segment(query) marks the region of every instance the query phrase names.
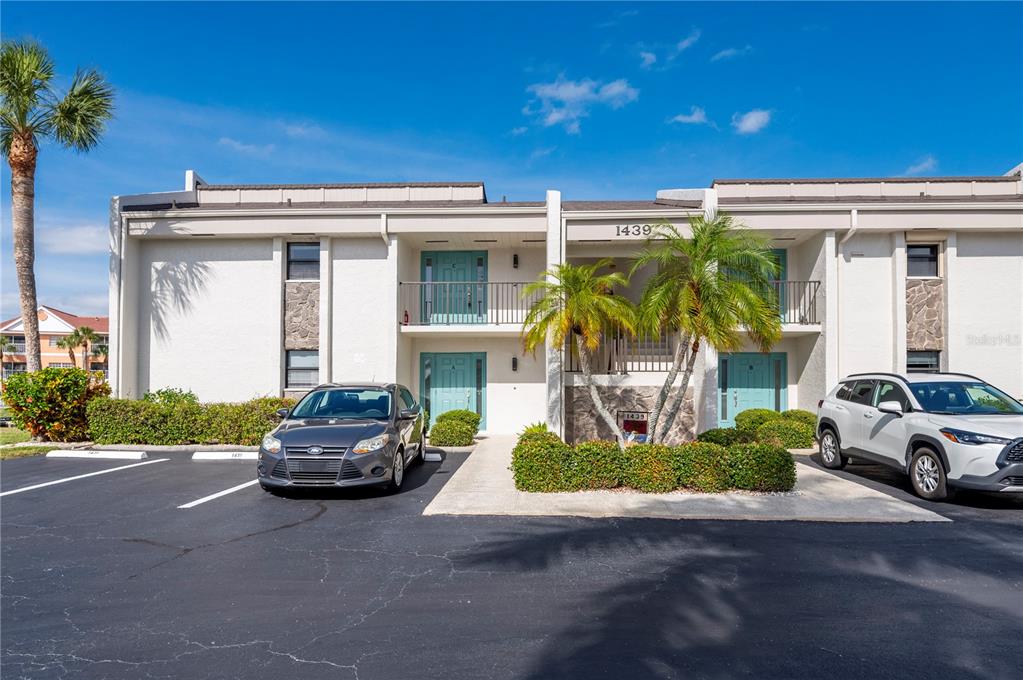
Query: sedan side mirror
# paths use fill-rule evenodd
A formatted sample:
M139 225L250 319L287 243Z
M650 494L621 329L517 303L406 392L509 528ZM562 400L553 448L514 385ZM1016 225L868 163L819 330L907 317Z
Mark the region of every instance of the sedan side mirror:
M903 414L903 409L901 405L898 401L884 401L879 403L877 407L879 411L901 417Z
M289 409L285 408L281 408L276 411L276 415L282 419L286 419L289 414Z
M420 414L420 410L417 406L417 408L410 408L401 410L400 415L400 420L413 420L417 418Z

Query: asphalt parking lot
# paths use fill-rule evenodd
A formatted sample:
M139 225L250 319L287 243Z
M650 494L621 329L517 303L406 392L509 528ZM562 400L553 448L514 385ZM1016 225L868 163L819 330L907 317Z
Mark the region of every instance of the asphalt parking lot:
M393 496L370 490L273 496L251 484L224 495L216 494L253 481L251 462L193 462L180 453L138 462L23 459L0 462L2 614L0 673L4 678L570 678L815 678L824 677L919 678L1018 678L1023 615L1023 505L1015 500L968 497L948 506L927 505L956 521L926 524L850 524L441 516L421 516L425 506L466 457L460 453L410 470L403 493ZM853 466L843 473L898 495L906 490L870 466Z

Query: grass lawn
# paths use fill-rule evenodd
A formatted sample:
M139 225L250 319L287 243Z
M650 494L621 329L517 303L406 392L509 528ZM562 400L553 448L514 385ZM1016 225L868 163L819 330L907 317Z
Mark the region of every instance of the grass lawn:
M0 445L18 443L30 440L31 437L28 433L16 428L0 428Z
M28 446L20 446L5 448L0 448L0 460L24 457L44 454L59 447L48 445L30 445Z

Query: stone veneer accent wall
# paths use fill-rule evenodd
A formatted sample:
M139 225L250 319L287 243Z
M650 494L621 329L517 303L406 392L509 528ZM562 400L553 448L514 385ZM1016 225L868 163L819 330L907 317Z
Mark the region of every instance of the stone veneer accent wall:
M285 350L319 349L319 281L290 281L285 283L284 310L284 346Z
M944 350L944 300L943 279L908 279L906 283L906 346L908 350Z
M565 436L567 442L572 443L593 440L613 440L612 433L597 413L590 398L587 388L579 386L570 386L566 388L565 409ZM618 410L650 412L660 390L660 386L626 387L613 387L597 386L598 390L604 403L614 416ZM674 444L695 438L695 419L693 413L693 398L694 390L690 386L681 411L677 417L667 443ZM672 400L679 390L673 389L667 402Z

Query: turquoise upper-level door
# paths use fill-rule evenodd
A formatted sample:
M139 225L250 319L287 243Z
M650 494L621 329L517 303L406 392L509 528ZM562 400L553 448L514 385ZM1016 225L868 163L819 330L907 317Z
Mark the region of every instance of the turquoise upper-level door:
M487 323L487 253L483 251L423 251L421 262L421 276L424 283L421 302L423 317L431 323L454 324Z

